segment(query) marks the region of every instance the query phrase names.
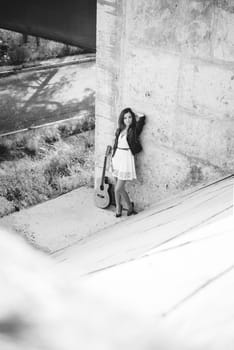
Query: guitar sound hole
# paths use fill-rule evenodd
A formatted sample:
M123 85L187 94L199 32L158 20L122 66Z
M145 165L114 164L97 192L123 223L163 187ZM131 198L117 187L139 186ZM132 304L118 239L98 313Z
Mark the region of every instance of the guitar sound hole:
M102 185L101 184L100 188L103 192L104 189L104 186Z

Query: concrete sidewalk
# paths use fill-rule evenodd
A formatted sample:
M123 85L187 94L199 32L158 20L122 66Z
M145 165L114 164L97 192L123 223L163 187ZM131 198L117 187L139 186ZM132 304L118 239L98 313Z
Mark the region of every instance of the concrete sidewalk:
M154 337L158 344L150 349L181 350L232 350L234 342L234 321L233 317L234 301L233 297L234 289L234 262L233 247L234 243L233 188L233 178L229 177L223 180L170 201L169 205L157 204L137 215L113 227L107 228L78 244L53 255L58 264L58 269L66 275L70 274L77 283L81 281L87 290L91 290L112 304L128 308L133 314L137 312L143 319L154 323ZM164 336L159 343L160 335Z
M117 223L124 219L115 217L115 207L110 207L107 209L100 209L95 206L93 198L95 191L91 188L82 187L57 198L20 211L0 219L0 226L4 227L17 232L28 240L32 244L38 248L46 252L51 253L55 252L70 246L90 236L96 232Z
M76 265L76 274L84 275L108 269L137 260L142 256L154 254L155 249L160 249L165 246L170 246L170 242L180 241L180 239L187 241L189 236L196 237L196 231L202 227L204 227L203 239L206 235L206 229L208 225L214 223L214 227L217 222L232 216L233 212L233 178L229 177L211 185L167 200L163 202L155 204L138 214L127 219L112 227L107 227L91 237L84 238L82 244L76 244L55 254L54 257L59 261L67 261L69 268ZM92 213L98 213L98 209L95 209L91 206ZM112 216L109 223L114 222ZM100 215L98 219L103 219Z
M112 236L117 232L125 241L126 225L129 228L137 222L149 217L148 221L144 221L144 230L151 225L151 215L153 220L156 216L158 221L165 213L166 223L169 216L172 221L172 214L167 214L171 207L178 207L179 213L184 207L180 204L184 202L187 210L194 205L193 200L190 203L189 199L197 196L206 199L205 193L211 193L219 188L222 192L222 186L229 184L227 197L230 203L233 203L233 196L229 189L232 185L232 178L230 178L208 187L202 190L194 190L191 194L185 193L157 204L133 217L127 218L125 210L121 218L115 218L115 207L111 206L106 209L100 209L95 206L94 201L94 189L85 187L79 188L61 196L34 206L9 215L0 219L0 226L7 228L16 232L22 236L34 246L48 253L58 253L58 255L76 243L83 242L92 242L91 236L97 237L96 233L100 231L100 238L105 233L104 229L111 228L107 235L114 242L114 252L118 244ZM138 244L137 253L139 253L138 249L151 249L155 244L155 239L154 234L148 242L145 235L140 234L143 240L138 240L134 243ZM195 222L205 220L211 210L211 218L215 211L215 208L210 208L205 206L195 218ZM160 231L163 240L169 231L165 224L158 228L158 239ZM221 209L225 202L218 200L218 216L222 217L222 210ZM185 230L186 225L191 225L191 218L188 219L185 225L184 217L182 226ZM174 219L178 221L178 213L174 210L176 214ZM129 234L130 246L132 246L132 242ZM142 233L142 226L137 227ZM132 232L135 236L135 227ZM109 240L101 245L108 244ZM86 248L82 246L82 252ZM173 233L177 232L175 227ZM131 248L132 253L134 253L134 249ZM105 254L101 253L103 259ZM98 267L96 261L94 266ZM195 207L198 205L195 201ZM128 250L127 257L130 254ZM110 253L110 246L108 250Z
M72 308L72 317L71 327L75 326L76 335L78 322L85 323L86 330L91 329L94 334L102 334L105 340L112 330L119 330L126 316L113 311L102 323L103 317L113 304L116 310L126 310L131 317L144 320L144 324L151 324L150 332L145 328L142 335L146 340L149 333L156 345L140 349L191 350L232 350L234 342L233 327L234 262L233 249L234 241L233 230L234 226L233 205L233 177L228 177L215 183L152 206L134 217L115 219L113 207L103 211L95 207L93 199L93 190L89 188L81 188L55 199L11 215L0 220L0 224L15 229L41 248L54 253L49 260L55 263L42 265L42 257L37 264L42 269L30 270L37 260L36 256L18 266L20 253L25 256L23 249L16 249L19 255L16 263L11 249L7 256L14 266L10 271L4 260L2 265L7 270L6 277L12 271L21 276L23 268L27 267L27 278L20 278L20 286L26 287L26 303L30 294L33 279L38 292L38 275L46 288L39 292L36 301L45 295L43 307L54 315L53 305L55 290L52 295L53 300L48 300L47 288L56 276L61 290L65 291L64 284L68 287L65 301L72 302L66 309ZM136 345L137 341L129 331L133 329L142 330L143 324L138 327L132 322L120 332L120 338L132 336ZM59 319L66 325L68 319L60 314ZM90 290L97 299L88 300ZM19 293L14 280L10 286ZM81 285L85 293L83 299L79 291ZM95 305L101 306L101 312L96 311ZM74 314L80 317L78 321L73 318ZM137 345L128 347L128 349L135 349ZM106 324L111 326L107 332ZM102 299L106 304L97 302ZM54 298L60 304L62 300ZM71 246L63 250L65 245ZM29 286L24 282L28 280Z

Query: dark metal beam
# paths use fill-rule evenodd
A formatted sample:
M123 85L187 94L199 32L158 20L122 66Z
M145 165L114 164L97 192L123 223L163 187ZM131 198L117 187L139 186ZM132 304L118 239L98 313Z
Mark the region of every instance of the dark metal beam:
M15 1L9 0L1 2L0 11L0 27L6 29L12 30L23 33L37 36L74 45L92 50L96 50L96 0L23 0Z

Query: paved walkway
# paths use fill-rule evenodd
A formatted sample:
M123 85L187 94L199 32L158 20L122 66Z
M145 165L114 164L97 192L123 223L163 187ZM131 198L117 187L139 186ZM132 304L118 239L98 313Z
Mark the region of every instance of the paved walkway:
M105 270L115 266L139 259L140 257L151 254L156 249L162 249L171 242L178 241L190 240L190 235L196 235L197 230L203 227L205 232L208 224L214 223L215 226L219 220L226 219L226 217L232 216L233 210L233 179L231 177L191 193L179 196L173 200L171 199L164 202L159 205L155 205L133 217L127 218L117 225L106 228L97 234L84 238L81 244L74 245L68 249L61 251L55 255L58 260L67 261L68 265L79 263L79 268L76 272L84 275L98 271ZM91 207L92 213L98 210ZM96 217L92 214L92 220Z
M74 246L54 254L54 258L58 261L59 269L66 273L73 273L74 279L81 278L84 286L117 305L123 305L131 310L137 310L142 316L155 323L155 338L159 334L166 335L161 345L163 349L172 349L167 343L168 339L174 344L173 349L196 350L233 350L234 338L234 321L233 317L234 303L234 257L233 253L234 239L233 192L233 177L176 199L165 205L156 206L122 222L118 225L106 229Z
M82 326L96 336L95 341L100 343L115 339L124 343L126 347L109 346L104 349L120 349L209 350L233 350L234 338L234 321L233 317L234 303L234 255L233 178L230 177L216 183L183 195L150 208L132 217L124 217L119 220L114 217L113 208L102 210L94 206L92 189L81 188L66 195L12 215L0 220L0 224L17 229L39 246L53 252L50 267L44 266L39 275L42 281L46 274L46 288L55 276L59 277L58 281L72 288L66 295L66 303L72 301L65 309L72 310L72 321L68 323L71 334L66 340L70 340ZM60 299L49 300L45 293L44 309L49 310L52 302L51 315L54 311L54 300L62 304ZM38 275L31 270L28 288L32 287L31 278L38 287ZM133 320L137 318L154 327L146 329L142 323L138 329ZM126 327L124 314L116 310L124 310L133 317ZM91 290L96 299L90 299L79 291L81 285L88 294ZM145 346L148 337L155 339L154 346ZM144 346L140 346L136 336L136 331L142 336ZM37 256L31 261L23 264L28 269L35 263ZM94 302L100 298L106 302L102 304ZM76 342L83 340L81 331ZM89 338L86 334L85 343L87 345ZM65 322L61 325L66 328L67 318ZM44 294L38 293L38 300ZM113 338L116 331L118 338ZM61 289L66 290L63 284ZM56 295L54 289L52 295Z
M92 188L82 187L59 197L26 209L19 211L0 219L0 226L10 229L17 232L28 240L32 244L42 250L51 253L72 245L90 236L96 232L114 224L118 223L122 220L115 218L113 206L104 210L96 207L93 198L94 193Z

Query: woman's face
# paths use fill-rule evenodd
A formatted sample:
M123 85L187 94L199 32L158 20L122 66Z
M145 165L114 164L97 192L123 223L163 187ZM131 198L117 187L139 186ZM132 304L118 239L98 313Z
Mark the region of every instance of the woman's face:
M132 116L130 112L126 112L128 113L125 113L123 121L125 126L128 127L131 125L132 121Z

